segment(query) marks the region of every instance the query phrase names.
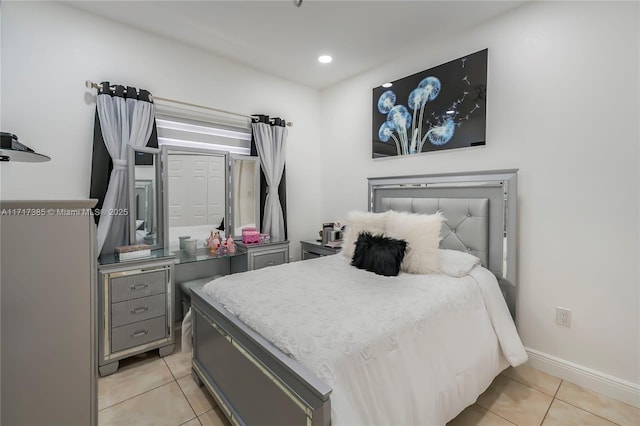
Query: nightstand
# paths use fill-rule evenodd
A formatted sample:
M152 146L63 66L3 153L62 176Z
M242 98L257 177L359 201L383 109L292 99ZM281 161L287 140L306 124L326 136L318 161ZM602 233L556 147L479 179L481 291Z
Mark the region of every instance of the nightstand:
M309 240L307 241L301 241L301 259L305 260L325 256L337 254L341 249L340 247L335 248L324 246L321 242Z

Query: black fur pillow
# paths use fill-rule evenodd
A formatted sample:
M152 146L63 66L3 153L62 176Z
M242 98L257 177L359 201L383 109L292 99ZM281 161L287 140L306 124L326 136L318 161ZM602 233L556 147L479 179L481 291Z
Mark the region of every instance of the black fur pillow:
M354 254L352 258L351 265L380 275L389 276L398 276L407 245L406 241L372 234L368 232L362 232L358 236L355 246Z

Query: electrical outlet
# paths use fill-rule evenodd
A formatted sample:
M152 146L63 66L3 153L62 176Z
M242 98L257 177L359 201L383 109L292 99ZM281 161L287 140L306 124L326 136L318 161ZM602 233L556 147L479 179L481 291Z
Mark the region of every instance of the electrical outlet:
M569 309L560 307L556 307L556 323L559 325L571 328L571 317L572 311Z

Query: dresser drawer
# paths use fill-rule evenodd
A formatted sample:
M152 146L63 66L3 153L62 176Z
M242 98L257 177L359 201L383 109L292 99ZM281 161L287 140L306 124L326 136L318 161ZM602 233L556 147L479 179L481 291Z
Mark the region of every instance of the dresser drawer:
M112 329L111 340L111 351L116 352L133 347L142 345L146 343L166 337L166 316L162 316L126 325Z
M120 302L126 300L143 297L166 292L167 279L167 272L164 270L159 270L115 278L111 279L111 303Z
M253 269L255 270L270 266L278 265L286 263L286 253L284 250L282 251L267 253L256 253L253 257Z
M166 315L166 295L164 293L155 295L111 304L111 327L117 327L131 323L141 321L160 316Z

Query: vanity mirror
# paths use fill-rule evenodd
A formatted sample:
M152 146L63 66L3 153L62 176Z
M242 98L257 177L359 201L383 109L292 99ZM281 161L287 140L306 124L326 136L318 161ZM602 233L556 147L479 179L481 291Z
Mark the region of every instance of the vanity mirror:
M260 184L260 166L258 157L242 155L230 154L230 160L232 176L231 183L232 202L231 207L231 212L232 220L229 226L233 226L233 238L241 236L243 227L254 227L259 230L260 228L260 208L259 204Z
M159 183L161 181L160 150L155 148L129 146L128 158L129 198L130 213L129 218L130 244L148 244L152 249L163 248L163 237L162 192Z
M162 145L163 184L166 201L163 206L166 219L165 247L172 251L180 250L179 237L187 237L192 240L196 240L196 247L202 248L211 231L219 230L222 237L226 235L226 226L229 222L229 197L228 152L169 145Z

